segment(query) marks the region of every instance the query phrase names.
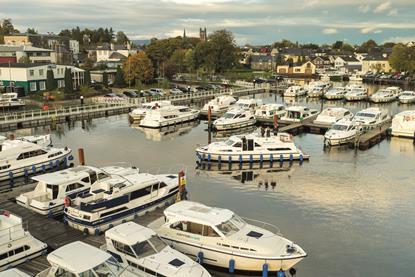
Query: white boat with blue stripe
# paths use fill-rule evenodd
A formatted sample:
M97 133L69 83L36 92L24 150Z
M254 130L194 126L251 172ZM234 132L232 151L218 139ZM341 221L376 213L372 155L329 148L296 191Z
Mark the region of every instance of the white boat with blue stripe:
M57 215L63 213L65 197L72 199L89 192L91 185L98 181L102 181L106 179L110 178L111 174L124 174L137 172L137 169L114 166L100 168L89 166L78 166L73 168L45 174L33 177L31 179L37 182L37 184L33 191L26 192L18 196L16 199L16 203L43 215Z
M90 234L98 234L112 227L135 218L147 212L166 205L175 201L178 192L179 184L179 177L175 174L154 175L147 173L132 172L127 174L121 174L101 181L99 180L92 185L88 193L76 198L64 209L65 219L69 225L74 228Z

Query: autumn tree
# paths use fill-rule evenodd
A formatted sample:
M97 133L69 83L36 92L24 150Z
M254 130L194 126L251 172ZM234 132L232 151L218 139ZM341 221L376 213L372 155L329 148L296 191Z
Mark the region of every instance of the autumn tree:
M152 62L146 54L142 50L136 54L129 56L125 62L123 66L124 77L127 82L133 83L137 80L144 82L148 82L153 78L154 70Z
M114 82L114 86L117 87L124 87L125 85L124 75L122 70L120 66L118 64L117 69Z
M415 47L409 47L402 44L396 44L393 48L389 60L390 65L397 71L405 71L414 72L415 70Z

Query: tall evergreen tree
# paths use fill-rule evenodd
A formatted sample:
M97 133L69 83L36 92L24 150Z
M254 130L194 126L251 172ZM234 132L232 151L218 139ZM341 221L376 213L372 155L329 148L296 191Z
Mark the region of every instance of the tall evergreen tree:
M120 66L118 64L117 69L115 77L114 86L117 87L123 87L127 84L125 84L124 75L122 70Z
M47 77L46 84L46 88L48 91L52 91L56 89L57 88L57 84L55 78L54 79L54 74L52 69L48 69L50 70L47 70Z
M87 69L84 73L84 86L90 86L91 82L91 77L89 69L88 71Z
M106 71L104 71L103 76L103 81L102 81L105 88L109 87L108 86L108 75Z
M64 79L65 83L64 92L67 93L73 93L73 83L71 70L70 68L66 68L65 71Z

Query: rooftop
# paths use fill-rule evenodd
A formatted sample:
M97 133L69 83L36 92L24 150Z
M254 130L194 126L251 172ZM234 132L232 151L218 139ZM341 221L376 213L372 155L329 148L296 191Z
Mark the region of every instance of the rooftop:
M101 171L97 168L88 166L79 166L77 167L71 168L56 172L44 174L38 176L32 177L32 179L39 182L43 182L49 184L67 184L65 183L76 181L85 177L89 176L88 172L92 171L95 172Z
M71 243L63 246L54 251L47 256L47 259L51 264L56 265L70 272L78 274L79 273L84 272L101 264L107 260L111 257L111 255L99 249L85 243L78 241Z
M49 49L34 47L30 45L0 45L0 52L11 52L9 51L18 52L53 52L53 50Z
M111 239L122 243L128 245L133 245L138 242L142 242L147 240L151 238L156 233L150 229L133 222L128 222L114 227L110 229L105 232L105 236Z

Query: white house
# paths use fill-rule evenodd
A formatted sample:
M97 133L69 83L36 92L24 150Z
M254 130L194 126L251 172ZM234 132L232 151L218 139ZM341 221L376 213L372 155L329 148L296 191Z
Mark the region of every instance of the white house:
M362 62L352 56L337 56L334 61L334 67L339 71L345 73L356 71L361 71L362 67Z

